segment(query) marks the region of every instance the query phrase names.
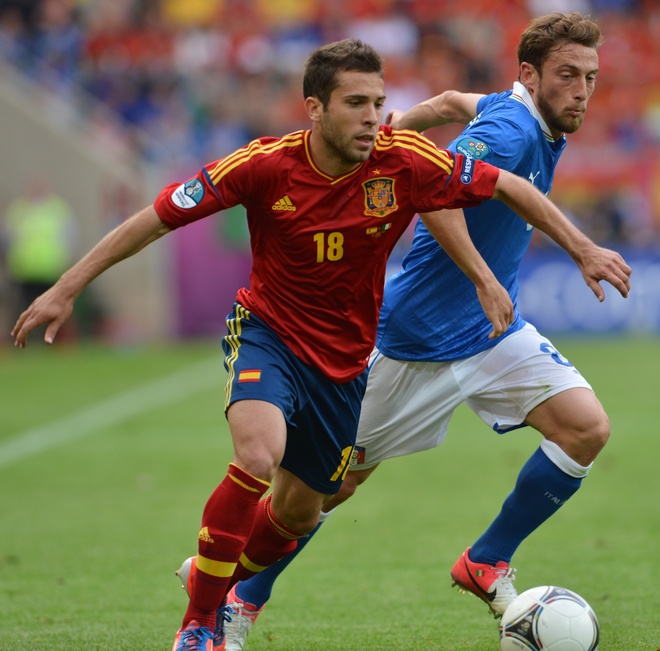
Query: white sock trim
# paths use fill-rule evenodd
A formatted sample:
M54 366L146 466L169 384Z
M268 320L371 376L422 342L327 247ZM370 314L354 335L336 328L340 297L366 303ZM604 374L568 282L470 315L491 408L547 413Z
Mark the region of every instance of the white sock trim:
M319 519L319 524L322 523L332 514L337 507L335 507L335 509L331 509L331 510L327 512L321 511Z
M577 478L584 478L589 472L594 462L585 467L579 464L570 457L555 443L546 439L543 439L540 446L542 450L551 462L555 464L558 468L570 476Z

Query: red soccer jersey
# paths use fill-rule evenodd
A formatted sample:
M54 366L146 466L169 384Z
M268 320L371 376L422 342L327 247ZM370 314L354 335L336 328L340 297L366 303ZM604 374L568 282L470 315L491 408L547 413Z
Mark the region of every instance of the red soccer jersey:
M173 229L240 203L246 207L253 259L249 289L239 289L236 301L265 321L301 360L321 370L325 375L340 383L356 378L365 367L375 341L376 326L383 293L387 257L416 213L474 205L492 197L499 171L493 166L439 149L422 135L409 131L396 131L381 125L372 155L354 171L334 179L315 166L310 149L310 131L299 131L280 138L261 138L224 158L205 166L195 177L183 184L171 184L162 190L154 204L160 219Z

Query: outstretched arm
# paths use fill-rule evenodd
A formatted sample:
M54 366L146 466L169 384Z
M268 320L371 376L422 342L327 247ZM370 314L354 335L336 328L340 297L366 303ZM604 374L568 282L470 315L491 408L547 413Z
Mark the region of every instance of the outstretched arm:
M485 95L473 93L464 93L453 90L447 90L439 95L424 101L404 112L396 109L389 112L386 118L386 123L397 129L404 129L415 130L420 132L432 127L453 123L466 124L476 116L478 101Z
M420 216L429 231L466 276L474 283L481 306L494 329L488 338L498 337L503 334L514 319L514 310L512 301L507 291L499 282L474 245L469 235L463 212L459 209L438 211L424 214Z
M53 286L33 302L20 316L13 328L11 334L15 339L15 345L22 348L26 346L29 333L35 328L43 324L47 324L44 339L46 343L51 344L61 326L71 314L75 300L86 286L101 273L120 261L133 255L149 244L171 230L161 222L153 207L149 206L136 214L107 235L88 253L78 262L61 276Z
M493 198L501 200L527 222L545 233L567 252L579 267L586 283L601 302L605 299L605 292L598 282L605 280L618 290L623 297L627 297L630 289L630 280L631 270L620 254L612 250L600 247L573 225L551 201L529 182L505 170L500 171Z

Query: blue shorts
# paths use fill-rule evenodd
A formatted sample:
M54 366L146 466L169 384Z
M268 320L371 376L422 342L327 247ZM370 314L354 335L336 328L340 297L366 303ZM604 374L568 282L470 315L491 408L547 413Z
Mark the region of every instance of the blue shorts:
M317 369L300 361L272 329L255 315L237 303L227 318L228 333L222 340L227 374L225 413L231 404L240 400L261 400L276 405L283 412L287 425L287 440L281 467L295 475L313 489L324 494L336 494L348 469L355 443L362 398L366 389L367 370L354 380L339 384L329 379Z

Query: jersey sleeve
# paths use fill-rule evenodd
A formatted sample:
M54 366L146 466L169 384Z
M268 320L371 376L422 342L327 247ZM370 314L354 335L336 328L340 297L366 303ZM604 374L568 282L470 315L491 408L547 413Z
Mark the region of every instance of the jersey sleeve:
M445 155L453 162L444 178L438 176L437 170L434 170L424 158L415 160L417 168L417 187L415 201L417 212L429 212L443 209L464 208L474 206L492 198L499 175L499 169L487 163L475 159L471 156L445 150Z
M208 216L217 212L245 202L252 195L252 159L249 152L260 144L256 141L224 158L205 165L196 175L183 183L173 183L163 188L154 202L154 207L161 221L171 229L175 229Z
M458 153L472 157L476 160L485 161L497 167L515 173L530 151L528 139L528 133L517 124L505 118L495 119L487 117L477 121L454 141L450 144L449 149Z
M173 183L166 186L161 190L154 202L154 207L161 221L171 229L175 229L213 214L226 207L220 199L217 191L208 178L207 172L203 169L195 176L183 183Z
M484 110L493 104L494 102L503 100L511 94L509 90L501 93L493 93L486 95L479 100L476 107L477 115L481 114Z

